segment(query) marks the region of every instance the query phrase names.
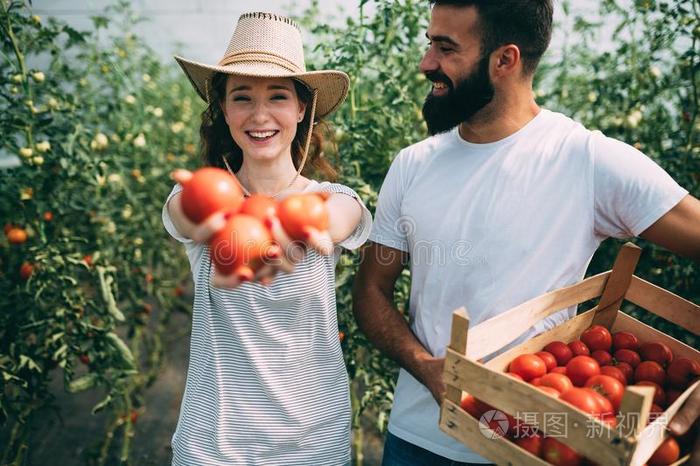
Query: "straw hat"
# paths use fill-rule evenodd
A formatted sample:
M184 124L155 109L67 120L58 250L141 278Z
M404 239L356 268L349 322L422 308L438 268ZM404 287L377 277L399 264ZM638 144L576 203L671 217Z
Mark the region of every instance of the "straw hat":
M212 77L216 72L255 77L277 77L294 78L304 83L316 96L316 113L320 118L334 111L345 99L349 86L349 78L344 72L332 70L306 71L301 33L297 24L289 18L270 13L260 12L250 12L240 16L227 49L222 59L215 65L204 64L177 56L175 58L201 97L208 103L213 94L210 87Z

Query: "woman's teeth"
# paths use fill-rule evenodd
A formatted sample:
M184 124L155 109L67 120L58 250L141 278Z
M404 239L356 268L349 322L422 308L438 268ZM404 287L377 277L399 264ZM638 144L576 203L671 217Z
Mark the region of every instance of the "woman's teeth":
M434 82L433 85L434 88L437 89L445 89L448 87L445 83L439 82Z
M261 140L267 139L273 136L278 132L274 130L269 130L271 131L250 131L246 133L254 139Z

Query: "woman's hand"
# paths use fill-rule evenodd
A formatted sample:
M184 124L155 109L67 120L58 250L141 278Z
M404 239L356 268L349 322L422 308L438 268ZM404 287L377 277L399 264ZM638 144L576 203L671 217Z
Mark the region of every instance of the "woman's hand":
M198 243L206 243L211 236L225 225L225 217L223 212L217 212L211 215L202 222L198 224L191 222L184 213L181 202L181 192L172 197L168 204L168 208L171 218L177 229L182 235L193 240ZM181 185L192 179L193 173L187 170L180 169L173 171L171 178Z

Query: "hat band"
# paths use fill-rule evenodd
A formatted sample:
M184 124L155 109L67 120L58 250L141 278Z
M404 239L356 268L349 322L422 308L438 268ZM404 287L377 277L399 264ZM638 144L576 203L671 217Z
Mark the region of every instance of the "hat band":
M217 65L221 66L225 66L237 63L248 62L264 62L278 65L293 73L301 73L305 72L294 63L279 55L268 52L240 52L224 56Z

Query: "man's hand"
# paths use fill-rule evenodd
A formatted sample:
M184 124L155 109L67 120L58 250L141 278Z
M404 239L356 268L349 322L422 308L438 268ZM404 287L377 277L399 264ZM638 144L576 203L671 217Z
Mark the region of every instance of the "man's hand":
M443 378L443 373L445 358L437 358L432 356L424 361L421 366L420 373L421 382L427 387L440 407L445 396L446 388Z
M677 436L684 435L693 426L700 414L700 386L698 386L691 394L670 422L668 427L673 434ZM685 464L689 466L700 466L700 437L695 439L690 461Z

